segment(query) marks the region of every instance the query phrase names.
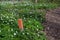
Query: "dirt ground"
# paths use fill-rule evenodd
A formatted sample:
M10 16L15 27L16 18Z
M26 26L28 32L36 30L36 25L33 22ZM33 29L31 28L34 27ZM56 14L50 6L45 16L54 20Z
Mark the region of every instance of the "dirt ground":
M47 11L46 15L45 18L46 16L46 21L43 23L45 27L45 30L44 30L46 34L47 40L60 40L60 8L58 8L51 10Z

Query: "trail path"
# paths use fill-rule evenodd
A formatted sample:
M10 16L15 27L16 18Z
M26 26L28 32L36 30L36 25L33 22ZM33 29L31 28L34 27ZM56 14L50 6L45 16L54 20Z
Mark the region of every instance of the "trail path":
M45 18L46 16L46 22L43 23L45 27L45 32L47 36L48 40L60 40L60 8L55 8L57 9L47 11Z

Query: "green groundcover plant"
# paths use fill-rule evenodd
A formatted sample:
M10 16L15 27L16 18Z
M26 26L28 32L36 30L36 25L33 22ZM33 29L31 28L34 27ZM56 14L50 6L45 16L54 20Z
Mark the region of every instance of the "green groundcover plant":
M1 22L0 27L0 39L3 40L46 40L44 33L42 32L43 28L44 27L40 24L42 23L40 23L34 19L32 19L26 18L28 19L24 20L23 19L24 29L23 31L20 30L16 24L18 24L16 22L11 24L8 22L6 22L10 24L6 24L4 23L2 24Z
M21 3L10 4L10 3L7 4L6 2L5 4L0 4L0 40L46 40L46 37L43 31L42 31L44 29L43 25L41 23L45 21L45 18L44 18L45 14L44 14L45 12L37 11L38 9L47 9L50 8L49 6L53 4L47 5L47 4L46 5L41 4L41 5L38 4L38 5L35 5L33 3L28 3L28 2L21 2ZM23 20L23 26L24 26L24 28L22 32L21 29L19 29L19 27L18 27L18 19L22 19ZM52 6L51 8L54 7ZM46 5L47 5L47 6Z
M18 18L15 18L15 16L11 14L6 13L4 12L5 13L1 12L0 17L0 40L46 40L44 33L42 32L43 28L42 24L38 21L36 19L30 18L25 17L24 15L24 18L22 14L21 16L23 17L21 17L23 20L24 30L22 32L18 27L18 23L17 22Z

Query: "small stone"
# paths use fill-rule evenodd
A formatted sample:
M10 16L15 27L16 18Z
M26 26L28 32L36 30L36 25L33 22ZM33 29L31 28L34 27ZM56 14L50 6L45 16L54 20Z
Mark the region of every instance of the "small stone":
M46 28L49 30L49 27Z

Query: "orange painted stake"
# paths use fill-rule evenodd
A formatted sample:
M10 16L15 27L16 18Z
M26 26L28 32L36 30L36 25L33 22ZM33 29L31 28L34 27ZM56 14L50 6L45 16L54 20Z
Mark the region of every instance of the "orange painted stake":
M18 23L19 29L23 30L23 24L22 19L18 19Z

